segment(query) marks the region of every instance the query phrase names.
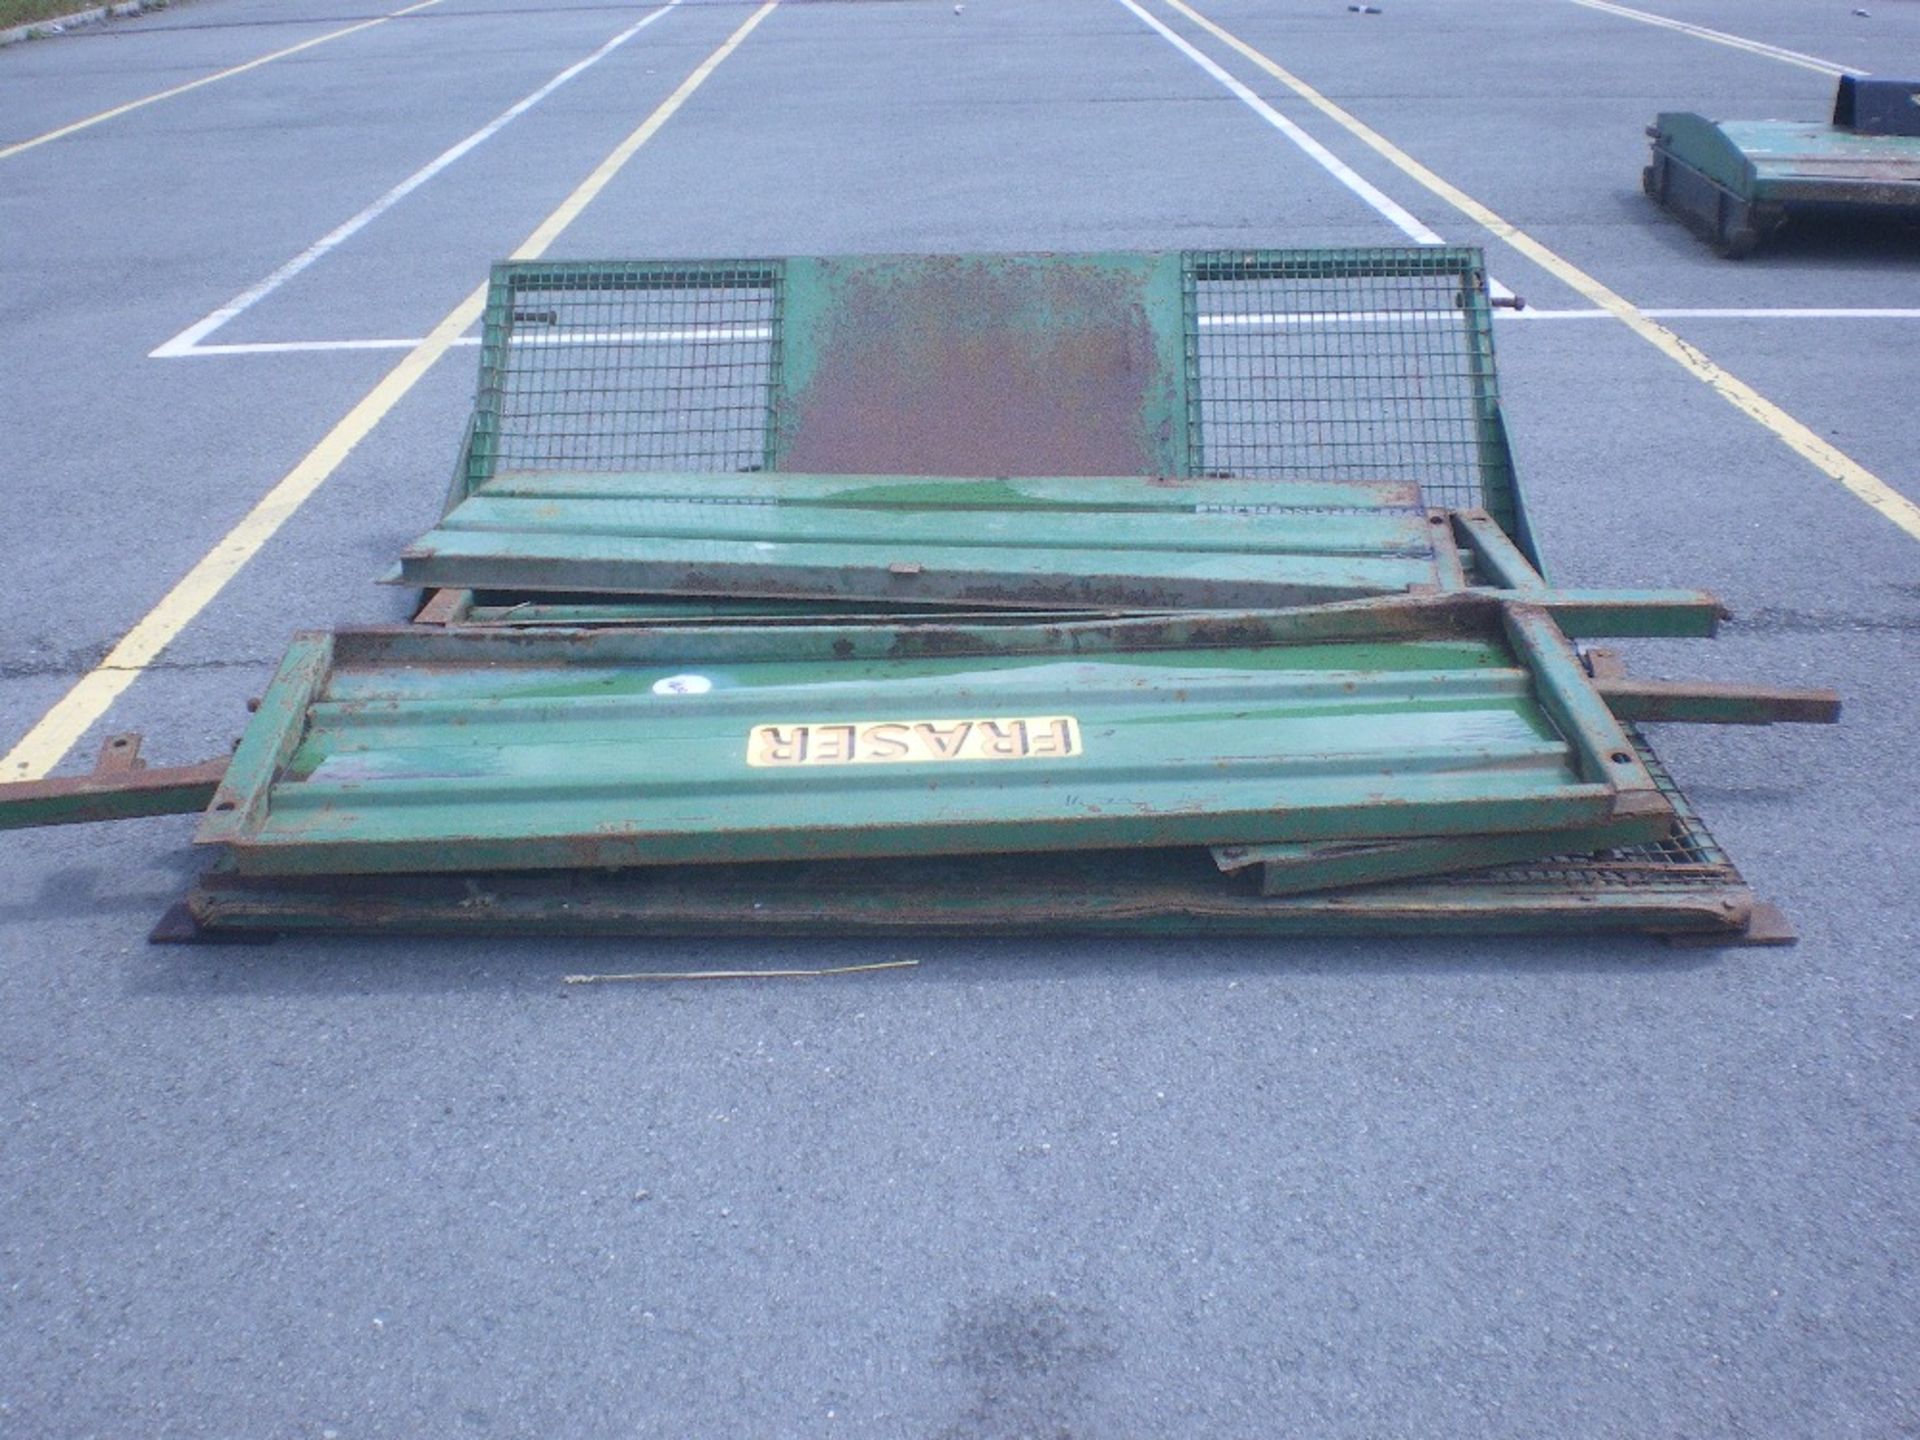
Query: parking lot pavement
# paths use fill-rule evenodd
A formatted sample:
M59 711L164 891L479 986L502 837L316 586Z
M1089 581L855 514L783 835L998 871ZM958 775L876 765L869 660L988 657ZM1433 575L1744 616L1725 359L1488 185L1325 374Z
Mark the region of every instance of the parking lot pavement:
M1659 732L1665 754L1755 885L1799 923L1797 948L1712 952L1593 937L1336 942L288 940L257 950L147 948L145 931L198 865L184 818L0 836L0 1196L0 1434L25 1436L1352 1435L1890 1436L1920 1423L1913 1368L1920 1058L1914 666L1920 541L1582 291L1165 0L1137 4L1322 149L1319 158L1119 0L784 0L741 37L751 5L435 3L199 1L0 56L0 150L64 126L83 128L0 158L0 437L0 729L74 770L108 730L142 729L157 763L220 753L296 627L399 618L404 597L372 582L437 510L473 389L474 348L456 343L398 391L388 377L545 220L554 257L1401 244L1411 222L1473 245L1537 313L1499 318L1502 381L1522 478L1549 563L1567 581L1713 587L1739 616L1716 643L1635 647L1636 670L1837 686L1849 704L1838 729ZM1721 262L1638 193L1644 126L1658 110L1820 116L1838 65L1920 71L1920 20L1901 5L1657 0L1629 8L1547 0L1308 5L1192 0L1193 8L1572 268L1642 309L1895 495L1920 500L1909 395L1920 391L1920 256L1898 232L1804 234L1744 263ZM894 960L917 967L832 981L568 987L569 973ZM197 568L292 473L319 475L229 570ZM89 118L326 35L324 42L88 125ZM122 674L100 661L149 621L165 643ZM93 682L99 718L59 722L61 697Z

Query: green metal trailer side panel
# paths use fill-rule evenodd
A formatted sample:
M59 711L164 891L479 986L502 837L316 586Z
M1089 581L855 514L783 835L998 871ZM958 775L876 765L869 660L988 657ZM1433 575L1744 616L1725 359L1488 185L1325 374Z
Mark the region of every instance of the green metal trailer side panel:
M1540 643L1541 611L1462 598L1332 611L1016 627L925 627L903 654L896 635L844 632L340 632L317 685L307 641L273 687L200 831L249 871L290 873L566 867L1293 840L1563 828L1665 805L1568 649Z
M797 471L1090 476L1124 474L1418 483L1432 504L1485 507L1532 554L1498 393L1485 261L1474 248L1438 246L1120 254L1054 254L508 263L495 267L485 315L479 388L453 500L509 470Z
M1721 126L1703 115L1690 112L1661 112L1651 127L1656 148L1668 152L1721 187L1740 197L1750 199L1755 176L1754 166Z
M1649 131L1654 146L1642 179L1645 190L1728 257L1741 257L1781 227L1796 209L1839 206L1856 213L1907 214L1920 207L1920 134L1864 133L1835 125L1767 120L1714 122L1697 113L1671 112L1659 115Z
M400 584L560 593L686 595L1020 606L1024 608L1199 608L1306 603L1441 587L1435 546L1452 542L1444 521L1378 501L1407 495L1407 485L1356 486L1354 510L1286 509L1253 499L1245 485L1226 485L1214 496L1207 481L1099 479L1076 494L1071 481L885 479L874 486L832 477L800 476L795 504L760 477L709 476L700 495L686 494L684 477L600 476L584 487L573 478L518 475L487 482L401 554ZM1281 484L1276 490L1309 493L1331 487Z
M1039 619L1076 620L1112 613L1111 607L1065 610L980 610L899 602L738 600L689 597L677 600L584 601L520 592L450 592L441 593L467 597L445 615L422 623L459 627L708 626L751 619L767 626L794 628L859 621L902 625L936 618L954 623L1029 622ZM1548 590L1524 597L1548 611L1564 635L1574 639L1637 637L1694 638L1712 635L1725 611L1710 592ZM1501 598L1514 598L1496 590L1487 592Z

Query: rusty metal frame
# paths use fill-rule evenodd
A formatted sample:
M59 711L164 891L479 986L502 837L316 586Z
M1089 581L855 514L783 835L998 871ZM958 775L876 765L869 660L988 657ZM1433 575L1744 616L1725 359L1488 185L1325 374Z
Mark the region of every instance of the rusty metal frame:
M93 770L88 774L0 784L0 829L25 828L198 812L206 806L226 772L229 761L221 759L174 767L150 767L140 756L142 736L132 732L107 736Z

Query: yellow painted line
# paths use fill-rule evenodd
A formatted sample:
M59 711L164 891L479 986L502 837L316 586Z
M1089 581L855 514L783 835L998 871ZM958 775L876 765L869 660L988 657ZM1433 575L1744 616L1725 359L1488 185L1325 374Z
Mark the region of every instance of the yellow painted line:
M442 0L420 0L402 9L325 34L188 82L111 108L26 140L0 148L0 160L131 112L247 72L278 60L377 26L436 4Z
M1433 172L1325 95L1181 0L1163 2L1273 77L1438 197L1606 311L1855 496L1915 539L1920 540L1919 506L1606 285Z
M0 762L0 774L16 780L45 777L151 663L205 609L481 315L487 290L484 284L474 290L356 404L107 654L63 696ZM657 107L511 254L515 260L537 259L628 162L780 2L766 0Z

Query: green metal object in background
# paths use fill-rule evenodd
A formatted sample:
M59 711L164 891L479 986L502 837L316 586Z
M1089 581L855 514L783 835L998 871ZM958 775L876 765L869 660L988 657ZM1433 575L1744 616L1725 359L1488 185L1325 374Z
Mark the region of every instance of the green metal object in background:
M1748 254L1799 210L1830 207L1861 215L1920 218L1920 101L1920 81L1902 82L1842 77L1833 124L1770 120L1716 122L1694 112L1662 112L1648 130L1653 149L1642 179L1645 191L1730 259Z
M149 767L140 757L142 738L137 732L108 736L92 773L0 784L0 830L119 820L199 811L209 803L227 768L224 759L176 767Z
M375 872L630 865L1395 836L1563 828L1669 809L1565 642L1541 611L1465 595L1288 611L1030 626L833 627L665 632L357 631L296 643L242 744L199 834L253 873Z

